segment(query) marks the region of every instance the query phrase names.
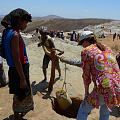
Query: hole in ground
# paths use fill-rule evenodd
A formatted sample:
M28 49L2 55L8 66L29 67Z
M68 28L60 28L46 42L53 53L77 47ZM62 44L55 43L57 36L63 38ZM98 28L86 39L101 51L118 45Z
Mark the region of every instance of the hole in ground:
M71 97L72 103L73 104L66 109L67 110L62 110L59 106L56 98L54 98L54 100L52 102L52 107L55 112L61 115L63 115L69 118L76 118L77 116L78 111L81 103L83 100L82 100L78 97Z

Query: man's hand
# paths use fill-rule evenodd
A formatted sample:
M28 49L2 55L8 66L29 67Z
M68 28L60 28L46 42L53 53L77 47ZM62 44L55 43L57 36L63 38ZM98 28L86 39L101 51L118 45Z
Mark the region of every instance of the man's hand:
M23 89L27 88L27 84L25 79L20 79L20 88Z
M54 48L52 48L52 50L59 51L59 53L55 55L60 55L64 54L64 51Z
M41 47L42 45L42 43L38 43L38 47Z
M60 55L64 54L64 51L61 51L61 52L56 55Z

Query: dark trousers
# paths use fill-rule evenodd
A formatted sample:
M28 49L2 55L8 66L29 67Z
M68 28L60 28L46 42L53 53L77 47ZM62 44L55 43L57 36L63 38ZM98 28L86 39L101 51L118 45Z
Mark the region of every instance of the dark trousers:
M26 80L27 84L27 88L23 89L20 88L20 77L15 67L9 67L8 75L9 77L9 90L10 94L14 94L19 97L17 98L20 100L22 100L31 93L30 85L29 76L29 64L25 64L23 65L22 66L23 70Z

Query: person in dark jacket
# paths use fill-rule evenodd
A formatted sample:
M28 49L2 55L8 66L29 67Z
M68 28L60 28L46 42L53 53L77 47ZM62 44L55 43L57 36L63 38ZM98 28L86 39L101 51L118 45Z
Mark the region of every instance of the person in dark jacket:
M71 35L71 39L69 40L73 41L76 41L76 32L74 30L73 33Z

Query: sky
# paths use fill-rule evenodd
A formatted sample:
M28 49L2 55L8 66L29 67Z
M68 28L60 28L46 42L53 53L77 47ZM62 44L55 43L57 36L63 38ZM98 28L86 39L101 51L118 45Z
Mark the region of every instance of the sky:
M87 18L100 18L111 19L115 19L120 20L120 0L1 0L0 3L0 15L5 15L12 11L13 10L17 8L21 8L26 10L27 11L34 17L41 17L49 15L57 15L66 18L72 18L76 19Z

